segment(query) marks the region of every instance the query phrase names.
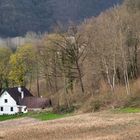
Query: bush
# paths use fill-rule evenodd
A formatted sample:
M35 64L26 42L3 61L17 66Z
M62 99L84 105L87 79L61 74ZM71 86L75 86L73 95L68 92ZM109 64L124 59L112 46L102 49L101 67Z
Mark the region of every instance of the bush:
M75 107L73 106L67 107L69 106L62 105L64 106L58 106L54 108L53 107L53 112L56 113L71 113L75 111Z
M103 103L101 102L103 101L97 100L96 100L91 103L92 109L94 112L99 111Z
M140 97L129 97L129 98L126 102L124 106L125 107L140 107Z

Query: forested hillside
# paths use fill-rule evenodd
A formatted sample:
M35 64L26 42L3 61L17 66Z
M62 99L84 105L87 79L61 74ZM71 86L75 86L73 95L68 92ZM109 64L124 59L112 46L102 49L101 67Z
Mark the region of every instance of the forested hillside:
M82 0L1 0L0 3L0 36L3 37L7 37L20 36L25 35L28 31L41 32L50 31L58 22L66 24L70 21L78 22L84 20L85 18L98 15L100 12L116 4L121 2L123 0L86 0L88 1Z
M55 110L65 111L82 108L85 111L95 111L103 108L112 107L112 108L129 106L140 107L140 40L140 0L126 0L123 4L107 10L98 16L90 18L77 26L72 24L68 27L66 31L61 28L53 32L40 35L33 34L28 35L27 37L30 41L24 42L22 46L18 46L16 50L12 51L10 48L2 47L0 49L0 88L6 88L20 85L25 86L38 96L50 97L53 101Z

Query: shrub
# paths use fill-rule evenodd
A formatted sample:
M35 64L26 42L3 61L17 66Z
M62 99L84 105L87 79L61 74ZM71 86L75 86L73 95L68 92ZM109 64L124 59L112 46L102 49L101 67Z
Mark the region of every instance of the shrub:
M101 100L96 100L91 103L92 109L94 112L99 111L102 105L103 104Z
M125 107L140 107L140 97L129 97L129 98L126 102L124 106Z
M69 106L61 105L63 106L58 106L54 108L53 107L53 112L56 113L71 113L75 111L75 107L73 106L67 107Z

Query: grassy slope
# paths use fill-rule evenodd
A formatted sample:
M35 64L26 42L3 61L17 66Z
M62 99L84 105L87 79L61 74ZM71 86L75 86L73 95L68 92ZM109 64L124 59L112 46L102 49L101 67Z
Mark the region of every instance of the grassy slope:
M140 113L140 108L137 108L130 107L126 108L122 108L116 109L113 111L116 113Z
M0 116L0 121L5 121L6 120L18 118L22 116L23 115L4 115Z
M34 118L45 121L46 120L50 120L62 118L68 116L67 114L57 114L51 113L44 112L40 113L30 113L26 116Z
M0 116L0 121L10 120L11 119L15 119L23 117L29 117L38 119L44 121L57 119L67 117L71 115L69 114L57 114L45 112L37 112L39 113L35 112L30 112L26 114L10 115L6 115ZM113 110L114 113L140 113L140 108L132 108L128 107L130 108L121 108Z
M29 117L38 119L43 121L48 120L50 120L62 118L68 116L68 114L57 114L45 112L36 113L30 112L26 114L12 115L6 115L0 116L0 121L10 120L11 119L15 119L23 117Z

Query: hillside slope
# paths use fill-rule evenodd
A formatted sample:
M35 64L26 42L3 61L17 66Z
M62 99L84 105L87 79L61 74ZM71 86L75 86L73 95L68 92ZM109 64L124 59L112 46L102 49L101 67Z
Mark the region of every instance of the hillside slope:
M71 20L72 21L76 22L81 21L85 18L98 15L100 12L114 5L115 4L119 3L123 0L87 0L89 1L81 0L30 0L1 0L0 3L0 36L5 37L10 36L10 37L22 35L29 31L41 32L48 31L59 21L59 22L66 23Z

